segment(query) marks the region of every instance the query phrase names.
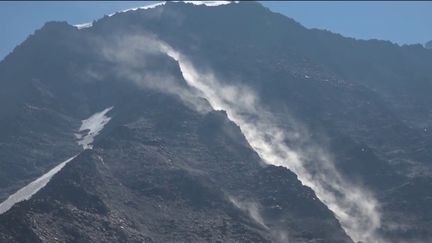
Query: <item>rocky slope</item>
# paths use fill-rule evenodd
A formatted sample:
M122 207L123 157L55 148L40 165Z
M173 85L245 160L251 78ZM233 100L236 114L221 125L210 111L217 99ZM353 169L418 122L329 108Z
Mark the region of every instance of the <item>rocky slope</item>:
M355 241L382 242L424 241L432 237L430 205L431 165L430 109L432 78L432 53L419 46L399 46L383 41L362 41L319 30L309 30L287 17L273 13L256 3L248 2L211 7L169 2L163 5L103 17L88 28L79 29L62 22L48 23L25 41L0 63L0 112L0 145L0 199L5 197L54 166L57 162L81 152L74 136L80 126L80 120L113 105L112 120L97 138L94 149L85 151L69 164L41 191L28 201L20 203L0 217L0 234L3 240L22 242L51 242L57 237L61 242L124 241L252 241L304 241L344 242Z
M0 237L3 241L16 242L50 242L56 239L62 242L88 242L197 241L303 241L310 240L314 241L349 242L350 240L326 206L321 203L310 189L302 186L295 175L285 168L266 166L249 146L237 126L230 122L223 112L198 113L185 106L178 100L156 93L143 91L137 96L130 95L127 102L114 107L112 125L97 142L93 150L86 150L73 160L51 180L49 184L28 201L19 203L0 218ZM132 116L129 109L134 111Z

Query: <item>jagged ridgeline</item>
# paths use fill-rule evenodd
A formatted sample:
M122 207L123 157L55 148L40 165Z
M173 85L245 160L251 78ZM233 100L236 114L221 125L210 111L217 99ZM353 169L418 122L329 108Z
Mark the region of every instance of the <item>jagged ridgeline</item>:
M0 200L0 242L330 242L427 242L432 240L431 179L431 123L432 53L421 45L399 46L389 42L356 40L325 31L307 29L290 18L274 13L255 2L167 2L111 14L93 22L73 26L63 22L50 22L30 36L0 63Z
M432 40L430 42L429 40L426 44L425 42L425 48L430 49L432 49Z

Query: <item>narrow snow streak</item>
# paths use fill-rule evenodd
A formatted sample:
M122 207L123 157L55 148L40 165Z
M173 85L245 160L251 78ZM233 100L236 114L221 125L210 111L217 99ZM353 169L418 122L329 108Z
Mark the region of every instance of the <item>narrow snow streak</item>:
M7 212L15 204L29 199L36 193L41 189L46 186L53 176L59 172L66 164L73 160L77 156L74 156L62 162L46 173L8 197L5 201L0 204L0 214ZM79 139L78 144L83 146L84 149L93 149L91 144L94 140L94 137L98 135L111 118L107 117L106 114L114 107L110 107L102 111L94 114L87 119L83 120L80 129L81 132L87 132L86 135L79 134L75 134L78 139Z
M132 8L123 10L109 14L108 16L110 17L118 13L124 13L126 12L139 10L144 9L150 9L155 8L159 6L165 5L167 3L165 2L158 2L158 3L147 5L139 7Z
M86 23L79 24L73 25L79 29L82 29L92 27L92 23L90 22Z
M238 1L180 1L186 3L191 3L195 5L203 5L212 7L215 6L219 6L234 3L238 3ZM177 2L176 0L175 2Z
M377 209L377 203L373 196L365 190L351 184L340 175L325 152L318 147L311 146L306 151L293 150L285 144L285 140L303 139L307 136L301 135L298 130L290 133L286 130L279 128L272 115L258 104L256 96L246 87L223 84L211 73L198 72L191 62L184 56L166 44L161 43L161 50L169 56L178 62L182 74L188 85L196 89L205 98L215 110L226 110L229 119L238 125L251 146L266 163L287 168L296 173L301 182L314 190L318 198L332 210L346 232L354 241L377 242L384 241L377 235L376 231L380 226L380 215Z
M56 174L69 162L75 158L74 156L61 163L40 177L8 197L5 201L0 204L0 214L7 212L12 206L19 202L30 199L33 195L41 189L50 181L52 177Z
M100 112L96 113L87 119L83 120L82 119L82 124L79 130L81 132L75 135L79 141L78 142L79 145L83 146L84 149L92 149L93 146L91 145L93 142L95 137L101 132L104 127L111 119L111 118L106 116L106 114L114 107L110 107Z
M127 9L119 11L109 14L107 15L110 17L114 16L115 14L122 13L126 12L139 10L142 9L151 9L160 6L164 5L167 2L158 2L158 3L146 5L146 6L139 7ZM89 23L75 24L77 25L73 25L79 29L82 29L92 27L92 22L87 22Z
M233 3L237 3L240 1L172 1L175 2L179 2L190 3L196 5L203 5L211 7L224 5ZM109 18L119 13L124 13L126 12L139 10L146 9L150 9L165 5L167 1L162 1L164 2L160 2L143 6L139 7L131 8L119 11L109 14L108 13ZM92 22L87 22L89 23L75 24L77 25L73 25L79 29L82 29L92 27Z
M196 5L203 5L211 7L229 4L234 3L238 3L238 1L171 1L174 2L179 2L190 3ZM146 9L152 9L157 7L162 6L166 4L166 1L162 1L164 2L160 2L153 4L127 9L113 13L108 15L110 17L118 13L124 13L126 12L139 10Z

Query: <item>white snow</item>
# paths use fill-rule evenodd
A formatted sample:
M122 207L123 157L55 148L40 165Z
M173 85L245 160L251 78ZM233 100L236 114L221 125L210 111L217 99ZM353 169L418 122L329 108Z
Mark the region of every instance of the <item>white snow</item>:
M150 9L160 6L164 5L167 2L158 2L158 3L147 5L139 7L127 9L112 13L108 15L110 17L118 13L122 13L130 11L134 11L142 9Z
M238 1L183 1L181 2L187 3L191 3L195 5L203 5L212 7L213 6L217 6L229 4L234 3L238 3Z
M196 5L203 5L212 7L213 6L217 6L224 5L232 3L238 3L238 1L171 1L174 2L179 2L190 3ZM118 13L122 13L130 11L134 11L142 9L151 9L156 7L161 6L166 4L166 2L158 2L158 3L147 5L140 7L132 8L116 12L108 15L110 17Z
M0 214L7 212L12 206L19 202L30 199L33 195L45 186L55 174L59 172L66 164L75 158L75 156L63 162L58 165L40 177L8 197L5 201L0 204Z
M90 22L86 23L79 24L73 25L79 29L82 29L92 27L92 23Z
M100 112L94 114L87 119L83 120L82 119L82 124L79 130L80 133L74 135L77 137L79 146L80 144L85 149L91 149L93 148L92 144L94 140L95 137L101 132L104 127L111 119L110 117L106 116L106 114L114 107L110 107Z
M195 67L186 57L161 41L161 50L177 62L187 84L198 91L207 100L214 110L224 110L230 120L237 124L251 146L266 163L287 168L294 172L302 183L314 190L317 196L335 215L348 235L355 241L372 242L383 242L377 231L381 225L381 221L378 203L371 193L359 186L351 183L342 176L336 168L330 155L320 147L307 140L308 132L302 128L300 123L290 120L286 121L290 126L282 127L275 116L259 104L259 99L252 90L240 85L236 86L221 82L212 72L200 72ZM303 143L308 142L306 148L293 148L287 145L286 140Z
M190 3L196 5L203 5L211 7L229 4L233 3L237 3L240 1L171 1L174 2L179 2ZM111 17L118 13L122 13L126 12L139 10L144 9L150 9L165 5L167 1L162 1L164 2L160 2L152 4L139 7L132 8L119 11L110 14L107 16ZM79 24L73 25L79 29L82 29L92 27L92 23L90 22L88 23Z
M132 8L119 11L109 14L108 13L109 18L118 13L122 13L130 11L135 11L141 9L148 9L155 8L155 7L164 5L167 2L159 2L157 3L148 5L140 7ZM82 29L92 27L92 23L90 22L86 23L79 24L73 25L79 29Z
M46 173L40 177L8 197L5 201L0 204L0 215L6 212L14 205L22 201L30 199L31 197L41 189L46 186L53 176L59 172L65 165L77 156L74 156L65 161L62 162ZM101 132L104 127L112 118L105 116L109 111L113 109L113 107L110 107L100 112L98 112L89 117L88 119L82 120L82 124L79 130L82 133L74 135L79 139L78 144L83 146L84 149L93 149L91 144L96 136Z

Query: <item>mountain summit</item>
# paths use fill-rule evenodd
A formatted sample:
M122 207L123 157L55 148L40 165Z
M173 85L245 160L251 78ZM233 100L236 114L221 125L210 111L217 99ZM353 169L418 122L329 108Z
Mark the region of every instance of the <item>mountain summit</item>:
M432 53L419 46L399 46L389 42L356 40L325 31L306 28L290 18L274 13L255 2L196 4L185 2L168 2L116 13L87 24L72 26L64 22L49 22L30 36L0 63L0 145L0 200L0 242L164 242L168 241L213 242L414 242L432 238L431 191L431 123Z

